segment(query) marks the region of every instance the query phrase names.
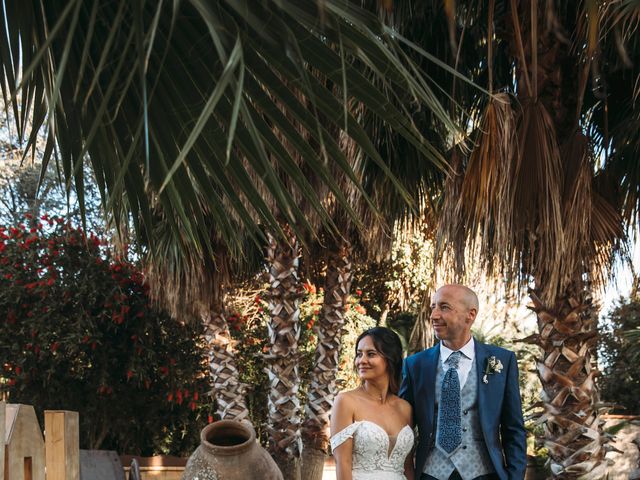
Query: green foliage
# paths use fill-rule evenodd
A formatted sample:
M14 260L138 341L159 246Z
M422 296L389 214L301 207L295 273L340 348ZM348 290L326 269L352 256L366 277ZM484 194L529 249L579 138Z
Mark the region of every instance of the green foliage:
M407 232L396 230L389 258L357 264L354 273L354 283L367 293L359 298L363 306L382 324L386 324L397 332L407 345L409 338L425 296L429 295L432 288L434 269L433 246L426 226Z
M44 216L39 220L30 217L16 227L0 227L0 366L0 389L10 402L32 404L41 416L44 409L64 409L78 411L80 415L81 447L114 449L122 453L149 455L160 453L187 454L199 443L198 429L205 423L200 417L209 413L205 353L197 341L200 330L174 320L151 304L140 272L129 262L112 257L103 240L65 223L61 219Z
M640 390L640 364L637 360L634 349L636 345L627 333L640 329L640 295L636 290L626 299L621 299L615 309L610 313L605 322L601 325L598 349L602 373L598 381L602 389L602 397L604 401L613 403L617 406L616 410L626 414L640 414L640 398L637 394Z

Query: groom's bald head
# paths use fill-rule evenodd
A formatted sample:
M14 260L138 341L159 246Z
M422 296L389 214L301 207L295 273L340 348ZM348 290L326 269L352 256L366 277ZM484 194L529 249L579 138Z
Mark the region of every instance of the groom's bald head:
M456 284L450 284L442 287L438 290L445 289L449 289L457 294L457 298L464 304L467 309L475 309L477 313L479 309L479 301L477 295L473 290L468 287L464 285Z

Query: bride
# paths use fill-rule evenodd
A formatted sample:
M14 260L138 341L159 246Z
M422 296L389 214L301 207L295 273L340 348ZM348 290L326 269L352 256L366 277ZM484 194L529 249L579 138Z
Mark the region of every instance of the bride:
M412 452L414 438L411 405L397 396L401 380L402 358L402 347L398 335L385 327L375 327L362 333L356 343L355 365L362 383L357 389L340 393L334 403L331 415L331 447L336 462L337 480L414 480Z

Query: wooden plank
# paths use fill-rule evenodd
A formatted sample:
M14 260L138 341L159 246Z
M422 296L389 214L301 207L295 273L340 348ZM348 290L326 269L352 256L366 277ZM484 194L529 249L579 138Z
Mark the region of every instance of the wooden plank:
M46 466L46 480L79 480L80 463L79 458L79 417L78 412L45 410L45 444Z

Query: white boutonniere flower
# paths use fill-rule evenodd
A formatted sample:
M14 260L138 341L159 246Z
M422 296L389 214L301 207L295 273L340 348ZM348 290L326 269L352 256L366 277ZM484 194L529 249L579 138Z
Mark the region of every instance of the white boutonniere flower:
M496 359L496 356L492 356L487 359L483 379L483 383L488 384L488 375L497 374L501 373L502 369L503 369L503 365L500 360Z

